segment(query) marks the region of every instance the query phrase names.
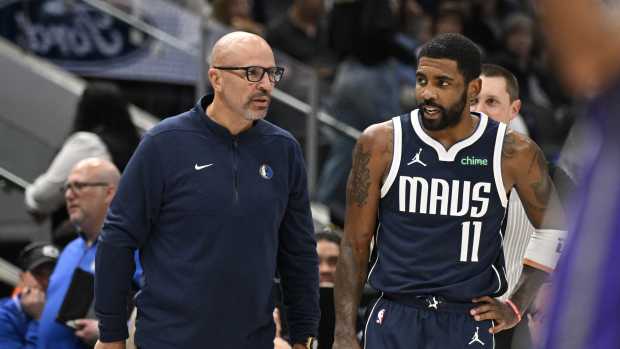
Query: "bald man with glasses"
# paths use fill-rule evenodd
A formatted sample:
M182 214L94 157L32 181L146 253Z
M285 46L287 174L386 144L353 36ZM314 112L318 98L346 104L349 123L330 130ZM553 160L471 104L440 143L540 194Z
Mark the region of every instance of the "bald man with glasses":
M290 341L295 349L307 348L316 334L319 320L319 295L318 261L309 204L305 170L300 145L289 133L264 120L275 84L283 77L284 69L276 66L272 50L262 38L249 33L234 32L222 37L214 46L208 76L214 93L202 98L192 110L163 121L148 132L125 170L102 232L96 263L96 312L100 322L101 337L96 349L123 348L127 332L125 314L128 277L133 269L132 251L139 249L144 270L145 286L137 297L136 346L146 349L199 348L273 348L275 329L273 321L272 281L277 269L281 278L288 315Z
M79 236L68 244L61 253L55 268L50 278L46 296L46 302L39 321L38 340L37 348L70 348L81 349L86 344L94 344L98 337L98 325L95 319L84 318L76 319L70 324L64 323L57 320L65 303L70 304L79 301L70 295L69 289L79 268L82 273L95 274L94 262L98 237L109 205L115 195L120 173L114 164L107 160L92 158L88 158L77 163L72 169L62 190L64 194L70 221L79 230ZM92 292L89 296L86 290L80 290L80 297L85 299L92 298Z

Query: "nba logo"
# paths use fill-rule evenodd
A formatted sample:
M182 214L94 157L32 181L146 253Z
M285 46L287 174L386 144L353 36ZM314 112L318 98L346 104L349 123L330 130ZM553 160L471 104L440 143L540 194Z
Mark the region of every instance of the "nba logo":
M376 322L377 323L381 325L383 321L385 312L385 309L382 309L378 312Z

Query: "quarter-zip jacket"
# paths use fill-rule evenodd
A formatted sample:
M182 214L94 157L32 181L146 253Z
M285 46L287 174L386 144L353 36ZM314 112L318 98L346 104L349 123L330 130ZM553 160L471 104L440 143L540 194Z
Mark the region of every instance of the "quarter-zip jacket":
M302 343L306 337L316 335L319 317L318 292L318 263L308 196L305 170L300 146L289 133L263 120L256 121L250 129L235 136L206 116L205 109L213 97L207 95L190 111L163 121L147 133L125 170L105 222L96 259L96 309L103 341L117 341L127 337L125 298L133 265L130 252L138 247L144 272L144 287L137 297L138 311L136 342L138 346L150 349L167 348L272 348L274 335L272 291L272 281L277 268L282 279L285 299L288 309L291 340Z

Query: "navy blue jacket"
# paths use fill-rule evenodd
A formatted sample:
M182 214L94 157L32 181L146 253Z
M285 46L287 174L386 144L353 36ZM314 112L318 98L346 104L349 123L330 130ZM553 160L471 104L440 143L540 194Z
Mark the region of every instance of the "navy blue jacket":
M305 170L300 146L289 133L263 120L257 121L250 129L235 136L206 116L205 109L213 97L207 96L190 111L163 121L147 133L125 170L105 222L96 259L96 313L100 320L101 340L108 342L127 338L125 299L133 266L131 250L139 248L144 274L144 286L137 298L138 312L136 344L146 348L273 348L274 327L272 317L272 280L278 268L282 279L292 342L304 342L306 337L316 335L320 314L318 302L318 263L308 196Z

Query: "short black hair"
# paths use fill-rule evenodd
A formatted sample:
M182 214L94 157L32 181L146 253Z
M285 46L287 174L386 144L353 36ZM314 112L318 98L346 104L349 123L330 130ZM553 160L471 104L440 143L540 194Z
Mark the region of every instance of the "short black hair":
M479 77L481 69L481 52L478 46L472 41L463 35L455 33L446 33L435 36L423 46L419 54L419 59L425 57L439 59L448 59L456 61L458 70L463 76L466 84Z
M324 240L340 245L341 241L341 237L336 233L328 229L325 229L315 234L315 238L317 242Z
M510 98L511 103L519 98L519 84L517 78L510 71L503 67L495 64L489 64L487 63L482 65L481 75L489 77L499 77L504 78L506 84L506 88Z

